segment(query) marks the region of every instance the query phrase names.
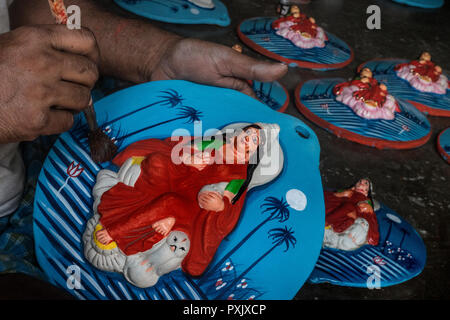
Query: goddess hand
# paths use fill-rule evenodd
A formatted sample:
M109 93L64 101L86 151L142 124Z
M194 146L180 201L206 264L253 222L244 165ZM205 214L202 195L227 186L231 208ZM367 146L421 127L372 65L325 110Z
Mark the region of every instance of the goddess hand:
M217 192L201 192L198 197L198 201L200 208L210 211L213 211L218 212L224 210L225 205L224 202L222 195Z

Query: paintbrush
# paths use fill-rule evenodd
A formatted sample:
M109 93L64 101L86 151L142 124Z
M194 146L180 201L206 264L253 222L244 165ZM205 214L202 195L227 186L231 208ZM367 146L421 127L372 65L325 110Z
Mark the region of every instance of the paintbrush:
M111 140L101 129L98 125L96 118L96 114L93 105L92 97L88 106L83 111L89 128L88 139L92 161L99 163L109 161L113 158L116 153L118 148ZM67 24L68 17L63 0L48 0L50 6L51 12L54 17L57 24Z

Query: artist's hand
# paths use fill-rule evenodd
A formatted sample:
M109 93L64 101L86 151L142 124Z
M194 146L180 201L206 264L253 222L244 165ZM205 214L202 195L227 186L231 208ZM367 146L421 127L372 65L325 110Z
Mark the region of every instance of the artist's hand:
M58 25L44 25L23 27L0 36L0 143L28 140L32 140L41 135L56 134L70 129L73 123L73 114L88 106L90 99L90 91L97 80L98 76L97 62L99 57L96 41L92 33L86 29L76 30L69 30L66 26Z
M216 212L224 210L224 205L225 207L224 201L222 195L217 192L203 192L198 195L198 201L200 208L210 211L216 211Z
M157 65L154 70L148 70L148 80L180 79L210 85L235 89L253 97L256 96L246 80L255 80L265 82L271 82L285 75L288 69L287 65L262 61L249 57L234 50L230 47L205 41L188 38L175 41L168 48Z

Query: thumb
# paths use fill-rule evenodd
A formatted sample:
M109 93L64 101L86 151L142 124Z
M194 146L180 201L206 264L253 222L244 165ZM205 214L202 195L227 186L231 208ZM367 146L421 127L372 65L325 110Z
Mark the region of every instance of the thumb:
M271 82L283 77L287 73L288 69L287 65L283 63L275 63L259 61L251 66L251 69L249 74L251 78L247 78L250 80L254 80L262 82Z
M284 76L288 70L288 66L283 63L262 61L237 52L232 49L228 49L224 58L223 65L228 66L227 70L227 74L223 74L223 76L236 77L241 79L261 81L262 82L272 82Z

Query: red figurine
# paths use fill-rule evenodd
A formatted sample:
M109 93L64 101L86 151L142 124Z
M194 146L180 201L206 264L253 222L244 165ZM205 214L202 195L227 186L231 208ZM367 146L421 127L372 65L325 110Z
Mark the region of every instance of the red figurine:
M165 140L149 139L133 143L114 159L115 165L138 168L125 183L119 182L103 193L97 208L100 218L101 228L96 231L94 237L105 247L114 241L122 252L128 256L147 251L174 231L186 236L185 240L190 242L190 248L181 265L182 270L194 276L201 275L210 262L223 238L228 235L237 223L245 200L248 187L261 155L260 147L265 144L267 135L262 128L263 124L254 124L245 127L230 138L224 136L206 141L199 139L190 140L182 149L178 148L180 139L169 138ZM214 188L205 189L206 185Z
M290 14L287 16L279 18L272 23L272 28L275 29L277 34L291 41L295 45L303 49L308 49L316 47L324 47L325 43L328 39L323 29L316 24L314 18L310 17L309 18L303 13L301 13L298 6L293 5L290 10Z
M372 77L372 71L368 68L363 68L360 73L360 76L350 81L338 84L333 88L333 92L336 96L336 100L347 105L358 115L367 119L380 119L391 120L395 118L395 112L399 112L400 110L394 97L388 94L387 88L385 84L379 83L376 79Z
M438 94L445 94L449 86L448 83L448 78L442 74L442 68L431 61L431 55L427 52L423 52L418 60L414 60L408 63L402 63L395 66L394 70L399 77L409 82L416 89L423 92L432 92Z
M325 191L324 194L326 216L325 221L326 230L325 245L329 244L328 246L345 249L338 244L343 242L338 239L343 232L345 237L349 237L354 242L367 243L374 246L378 244L379 240L379 235L377 219L372 206L374 201L371 198L372 187L369 179L365 178L359 180L352 188L339 192ZM355 235L346 231L353 226L357 220L363 223L367 230L363 240L357 239ZM330 235L330 230L334 234Z

